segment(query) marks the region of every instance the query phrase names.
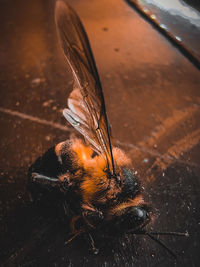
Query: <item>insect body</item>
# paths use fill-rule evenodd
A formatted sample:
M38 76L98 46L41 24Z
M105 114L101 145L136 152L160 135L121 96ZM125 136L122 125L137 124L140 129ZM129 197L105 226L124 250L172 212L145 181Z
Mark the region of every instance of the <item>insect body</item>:
M65 118L83 135L87 142L87 144L79 139L68 140L61 143L50 149L31 166L29 170L29 185L38 185L47 189L51 189L55 187L63 194L66 202L71 204L74 198L73 211L74 216L71 220L71 231L75 234L80 231L101 230L116 234L132 231L137 231L143 229L150 220L150 209L143 199L141 192L141 186L139 181L133 171L130 160L123 151L116 147L111 147L110 128L107 117L102 89L100 81L87 36L81 23L75 12L63 1L57 1L55 15L57 28L60 41L62 47L66 58L71 68L74 79L74 87L68 99L68 108L63 111Z

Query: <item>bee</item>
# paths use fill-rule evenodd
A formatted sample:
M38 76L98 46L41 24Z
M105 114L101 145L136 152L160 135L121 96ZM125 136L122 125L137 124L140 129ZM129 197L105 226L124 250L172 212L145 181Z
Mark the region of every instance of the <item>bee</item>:
M116 235L126 233L135 233L145 231L145 227L152 220L152 212L149 204L144 201L142 194L142 186L133 169L130 158L125 153L125 152L117 147L112 147L111 140L111 128L108 121L103 93L101 83L87 36L83 26L78 16L73 9L63 1L59 0L56 4L55 13L55 20L60 43L67 61L71 69L74 80L74 87L68 99L68 108L63 110L63 114L66 119L77 131L83 135L86 141L76 138L67 140L56 145L48 150L43 156L39 157L29 169L28 179L29 187L36 186L49 190L56 188L63 196L64 202L73 212L70 225L72 236L71 240L76 236L83 232L89 232L96 231Z

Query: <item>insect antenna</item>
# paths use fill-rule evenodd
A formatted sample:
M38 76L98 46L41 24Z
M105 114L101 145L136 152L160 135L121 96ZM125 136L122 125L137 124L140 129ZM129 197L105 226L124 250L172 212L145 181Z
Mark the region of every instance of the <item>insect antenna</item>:
M88 234L90 241L90 243L92 250L94 254L98 254L99 251L100 250L95 247L95 243L93 238L89 232Z
M180 232L151 232L148 234L155 235L167 235L178 236L182 236L189 237L189 233L187 232L184 233Z
M77 231L73 236L72 234L72 237L68 239L65 243L65 245L69 244L70 242L74 240L74 239L80 235L85 232L82 228L81 230Z
M172 255L172 258L173 256L176 260L177 259L177 255L169 248L161 241L152 235L153 234L146 233L146 234L149 238L153 240L161 246L168 251L168 253Z
M149 237L149 238L153 240L161 246L166 250L168 251L168 253L176 259L177 259L177 255L168 247L160 240L153 235L163 235L180 236L189 237L189 233L187 232L183 233L179 232L151 232L139 231L137 232L128 232L130 233L138 235L145 235Z

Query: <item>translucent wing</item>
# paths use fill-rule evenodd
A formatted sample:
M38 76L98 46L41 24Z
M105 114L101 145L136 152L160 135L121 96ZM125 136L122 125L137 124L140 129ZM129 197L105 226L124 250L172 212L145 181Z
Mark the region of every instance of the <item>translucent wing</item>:
M99 154L104 154L107 160L108 169L114 174L114 164L110 139L108 122L105 107L104 98L99 77L90 47L88 39L82 24L79 18L73 9L67 5L64 1L59 0L56 4L55 18L59 37L64 53L73 73L74 79L74 88L68 99L68 109L64 109L63 113L65 117L90 143L93 149Z

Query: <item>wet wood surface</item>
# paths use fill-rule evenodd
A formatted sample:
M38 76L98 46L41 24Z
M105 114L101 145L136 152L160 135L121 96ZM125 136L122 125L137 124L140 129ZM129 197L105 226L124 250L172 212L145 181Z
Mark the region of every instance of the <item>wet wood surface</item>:
M107 240L99 236L96 237L96 243L100 250L98 255L93 255L85 237L79 237L67 246L64 244L68 237L69 227L61 206L53 195L38 203L32 203L27 190L27 170L34 160L53 145L77 134L66 122L61 113L73 84L72 77L58 44L54 21L54 1L29 0L7 1L1 0L1 35L0 58L1 70L0 75L1 87L0 110L1 131L0 192L0 262L5 266L199 266L200 200L200 119L200 90L200 73L186 58L125 2L118 0L68 1L79 14L88 34L102 82L108 114L117 144L130 155L134 165L145 186L145 196L154 209L155 217L148 230L159 231L167 231L190 232L189 237L162 236L158 237L178 256L176 261L159 245L145 236L125 236L119 239Z

